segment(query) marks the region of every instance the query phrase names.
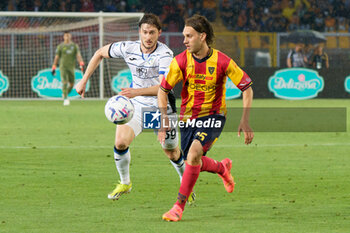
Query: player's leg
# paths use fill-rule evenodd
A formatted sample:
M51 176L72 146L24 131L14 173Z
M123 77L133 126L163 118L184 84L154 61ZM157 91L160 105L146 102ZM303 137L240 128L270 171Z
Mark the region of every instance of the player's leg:
M220 178L222 178L226 191L230 193L233 192L235 183L231 174L232 161L227 158L220 162L206 156L201 157L201 172L204 171L218 174ZM214 115L209 117L221 122L221 127L215 128L216 127L210 128L204 128L200 129L196 132L195 137L201 144L203 149L204 156L210 149L217 140L221 133L225 123L225 117L220 115ZM207 118L203 118L204 122Z
M142 129L140 108L141 107L134 103L135 110L133 118L126 124L122 125L117 125L116 129L116 133L114 149L114 158L117 170L119 174L120 179L120 183L116 187L109 195L108 193L108 198L115 200L119 199L122 194L130 192L132 187L132 183L130 179L130 159L131 159L129 147L134 138L142 132Z
M164 143L162 146L163 150L166 155L170 160L171 164L173 165L179 176L181 183L182 176L185 168L185 164L183 156L178 146L178 132L176 127L172 128L166 132L166 137Z
M188 152L187 158L187 162L178 194L177 201L174 205L171 210L163 214L162 218L167 221L180 221L182 217L182 213L185 207L186 202L198 178L200 171L200 164L203 153L202 145L196 140L192 142L192 143Z
M217 139L220 134L225 122L225 118L221 116L217 116L218 120L221 121L222 125L221 129L210 128L194 129L189 128L181 129L181 145L187 157L187 162L185 172L184 172L178 196L178 200L175 204L172 209L163 215L163 219L169 221L179 221L182 217L182 211L184 210L185 204L196 182L201 171L206 171L216 173L225 178L222 178L233 184L233 179L229 171L226 167L225 159L223 162L216 161L203 155L209 150L212 145ZM209 117L205 117L199 120L206 121ZM226 186L225 182L224 180L225 188Z
M69 76L67 70L66 70L62 68L60 68L61 79L62 85L62 95L64 102L63 104L66 106L67 105L69 105L69 102L67 98L68 94L68 86Z
M178 142L178 131L176 127L172 127L169 131L166 132L166 138L164 143L162 146L164 152L167 156L178 174L180 179L180 184L182 179L182 178L185 168L185 160L183 152L179 149ZM196 196L194 192L192 192L189 197L187 203L190 205L194 204L196 199ZM177 116L178 115L174 114L170 117L177 120ZM176 124L171 124L174 125Z
M75 69L71 70L68 73L68 81L67 94L67 98L69 94L72 90L74 86L75 79L75 75L74 70Z
M135 137L133 129L127 125L117 125L116 129L116 133L114 149L114 158L116 167L120 178L120 182L112 192L108 194L108 198L115 200L119 199L122 194L129 193L132 187L132 184L130 180L130 155L129 146L134 138Z

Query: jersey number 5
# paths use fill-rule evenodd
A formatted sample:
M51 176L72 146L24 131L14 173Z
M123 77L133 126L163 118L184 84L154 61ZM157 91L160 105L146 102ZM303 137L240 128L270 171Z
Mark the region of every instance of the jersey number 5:
M199 140L204 141L204 140L207 135L207 133L203 132L199 132L195 135L199 137Z

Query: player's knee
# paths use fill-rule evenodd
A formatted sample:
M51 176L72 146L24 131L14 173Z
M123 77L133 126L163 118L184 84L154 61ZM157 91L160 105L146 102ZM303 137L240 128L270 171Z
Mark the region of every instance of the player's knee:
M117 140L115 143L115 147L119 150L125 150L130 146L125 142L127 141L121 140Z
M187 163L192 166L195 166L200 165L201 161L201 155L196 153L189 153L187 157Z
M164 149L165 153L170 160L177 161L179 159L180 155L180 151L178 147L174 148L176 149Z

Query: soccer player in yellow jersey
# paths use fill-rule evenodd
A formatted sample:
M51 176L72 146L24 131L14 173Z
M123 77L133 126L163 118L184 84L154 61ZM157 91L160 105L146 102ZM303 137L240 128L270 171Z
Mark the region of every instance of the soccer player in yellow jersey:
M183 86L181 94L182 101L181 105L180 120L184 124L179 124L181 135L181 147L187 160L177 200L172 209L164 214L162 218L167 221L177 221L181 220L185 204L194 186L201 171L217 173L222 179L227 192L232 193L235 185L231 172L232 162L228 157L220 162L205 156L207 152L219 136L225 123L226 117L225 86L227 77L231 79L236 86L243 92L243 114L238 129L238 136L243 130L245 138L245 143L249 144L253 141L254 134L248 123L249 115L249 110L251 106L253 97L252 82L249 76L241 69L236 64L233 60L223 53L210 47L214 36L212 27L206 18L200 15L196 15L186 20L183 32L184 38L184 43L187 49L172 60L167 77L163 79L158 94L158 101L162 116L162 125L163 129L158 135L158 141L163 142L165 138L165 131L168 126L168 119L166 111L167 101L167 93L178 83L182 80Z

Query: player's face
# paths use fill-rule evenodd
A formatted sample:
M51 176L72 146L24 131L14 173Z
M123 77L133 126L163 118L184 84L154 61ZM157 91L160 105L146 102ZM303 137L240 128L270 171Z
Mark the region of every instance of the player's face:
M147 50L151 50L155 48L157 44L158 39L161 33L161 31L157 29L154 25L147 24L143 23L145 24L142 24L139 30L140 37L141 41L141 47L142 47Z
M64 38L64 42L67 42L65 43L70 42L71 38L71 34L69 33L64 33L63 38Z
M184 30L183 31L184 38L184 42L183 42L189 52L192 53L196 54L197 53L202 49L205 42L205 33L200 33L198 32L193 28L189 26L185 26Z

